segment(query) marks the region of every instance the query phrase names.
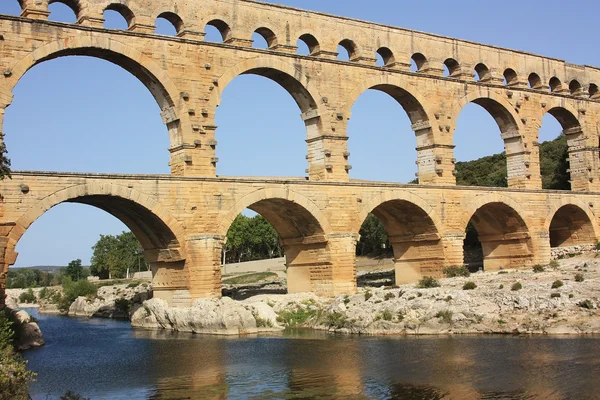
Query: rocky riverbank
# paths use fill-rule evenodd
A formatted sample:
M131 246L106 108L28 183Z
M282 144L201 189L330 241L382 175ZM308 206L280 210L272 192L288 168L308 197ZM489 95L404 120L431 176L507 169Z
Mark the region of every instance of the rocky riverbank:
M237 301L227 298L198 300L190 308L180 309L167 308L166 303L155 299L144 302L132 315L132 325L136 327L164 329L202 333L241 334L295 327L301 327L357 334L470 334L474 333L527 334L579 334L600 333L600 317L598 310L600 303L600 260L595 253L564 259L547 266L533 269L474 273L470 276L438 279L439 287L420 288L415 284L397 286L362 287L357 294L328 299L309 294L282 295L264 294Z

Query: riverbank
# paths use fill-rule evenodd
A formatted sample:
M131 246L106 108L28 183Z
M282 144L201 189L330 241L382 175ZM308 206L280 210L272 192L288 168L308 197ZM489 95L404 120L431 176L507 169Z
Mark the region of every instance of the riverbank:
M415 284L397 286L362 287L357 294L338 296L332 299L318 297L312 294L263 294L236 301L227 298L197 300L190 308L178 309L168 308L166 303L157 299L146 301L132 316L132 326L137 327L201 333L235 334L256 333L265 330L299 327L355 334L384 335L397 334L406 335L461 334L583 334L600 333L599 297L600 259L595 252L556 261L549 266L523 270L508 270L475 273L469 276L438 279L438 287L419 287Z

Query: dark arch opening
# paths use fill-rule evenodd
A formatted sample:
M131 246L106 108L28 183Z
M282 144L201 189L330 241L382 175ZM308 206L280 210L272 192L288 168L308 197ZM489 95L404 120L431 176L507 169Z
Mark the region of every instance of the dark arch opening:
M513 69L509 68L505 70L503 74L504 78L504 84L507 86L512 86L518 84L518 75Z
M522 268L532 264L533 256L531 239L526 224L518 213L512 208L504 203L494 202L485 205L477 209L470 219L466 229L466 236L463 249L464 253L464 263L471 270L475 271L481 268L488 271L506 268Z
M318 41L313 35L309 34L303 34L298 38L297 43L298 49L297 53L303 55L314 55L320 51L320 46Z
M97 48L80 48L64 50L38 60L36 65L21 78L14 91L15 100L6 114L4 129L7 133L6 140L15 169L55 170L87 172L168 173L169 138L178 136L178 122L167 123L167 133L157 105L162 108L171 106L171 100L165 89L149 72L135 62L118 53ZM37 120L28 118L25 110L40 102ZM57 148L56 138L65 140L61 144L61 152L48 152L47 148ZM98 110L106 110L112 118L99 118ZM133 147L144 149L132 154L129 149ZM107 162L106 153L114 157L111 162ZM163 164L156 164L157 159L163 160ZM151 138L150 133L156 133L155 139ZM97 76L105 77L106 81L100 80ZM124 69L138 79L133 79ZM148 97L148 89L154 98ZM155 155L150 158L144 152ZM87 57L64 57L77 55ZM49 81L46 76L54 76ZM39 65L51 60L49 64Z
M576 96L583 94L583 92L581 84L576 80L572 80L569 84L569 91L571 95Z
M303 114L316 109L316 102L302 84L293 77L283 72L269 68L256 68L244 72L224 88L221 104L216 116L219 129L217 133L219 144L216 148L220 162L217 170L219 174L249 176L302 176L307 164L305 139L316 133L320 122L319 117L307 119L303 122L298 116L298 106ZM241 158L246 163L238 163ZM295 104L290 101L290 95ZM266 78L272 82L261 79Z
M411 66L410 70L413 72L419 72L423 70L427 65L427 58L421 53L416 53L411 56Z
M52 21L67 23L75 23L77 22L80 10L78 2L70 0L60 1L54 0L56 1L49 1L48 5L48 9L50 12L48 19Z
M456 75L460 72L460 66L458 62L454 59L453 58L449 58L444 61L444 76L451 77L455 76Z
M327 241L321 224L307 209L295 202L280 198L263 199L247 207L257 215L251 216L240 214L229 227L223 256L223 260L229 261L227 253L237 255L241 252L255 251L261 259L280 257L285 257L285 268L281 268L281 263L269 263L269 268L286 272L287 284L287 292L294 293L314 291L319 289L313 287L310 276L329 263L324 256L318 257L327 247ZM223 293L239 299L253 295L258 293L240 293L233 291ZM231 273L232 267L228 271L226 262L223 269L224 273ZM286 291L275 287L275 293L281 293Z
M596 240L594 229L591 221L587 215L580 207L573 205L566 205L557 210L552 219L549 230L550 240L550 245L552 248L557 247L566 247L580 245L594 244Z
M455 167L457 184L471 186L505 187L509 184L508 167L511 161L510 154L521 152L521 139L516 121L507 109L501 104L491 98L479 98L471 101L488 112L483 114L479 107L465 106L459 115L454 141L456 146L455 154L458 161ZM492 143L496 149L493 155L474 159L474 149L489 149ZM474 135L474 131L481 130L482 125L489 131L501 131L491 135L487 132L485 136L479 135ZM491 122L488 116L492 116L496 126ZM457 136L463 132L468 132L465 136Z
M129 29L132 25L135 17L132 11L126 6L122 4L118 3L114 3L107 6L104 11L105 21L105 28L125 30Z
M338 60L347 61L354 61L357 55L357 47L353 40L345 39L338 43Z
M391 200L378 205L364 221L360 231L361 238L357 245L357 256L362 257L357 270L370 270L374 264L377 269L394 269L394 273L382 274L381 278L387 279L388 283L379 281L372 283L365 279L358 279L359 286L379 286L392 283L399 284L415 282L423 276L440 276L442 270L445 257L439 234L434 222L422 208L406 200ZM393 261L389 260L392 255Z
M176 14L172 12L163 12L158 16L155 24L156 28L155 33L164 35L173 36L177 36L182 30L184 25L182 19Z
M480 63L475 66L474 71L474 80L477 82L483 82L487 81L491 79L491 73L489 69L485 64L481 63Z
M560 80L556 77L552 77L549 82L550 91L553 92L560 92L562 89L562 84Z
M269 29L265 27L261 27L256 29L253 35L253 47L264 48L270 48L277 45L277 38L275 34ZM261 44L259 39L263 39L261 40L264 41L264 45Z
M394 63L395 62L395 58L392 51L388 48L386 47L382 47L378 49L376 53L378 57L378 61L376 64L379 66L389 66L389 65Z
M349 163L353 165L350 174L352 179L365 179L378 181L407 182L418 183L414 181L417 170L417 147L423 146L429 139L429 131L427 127L421 128L429 119L423 107L411 93L395 85L383 84L374 86L362 93L353 105L351 118L348 125L348 137ZM398 112L398 104L406 113ZM372 115L380 115L374 120ZM383 149L380 143L386 143ZM396 128L389 129L390 125Z
M600 98L600 92L597 84L591 83L589 86L589 97L592 99L596 99Z
M217 42L223 42L227 41L230 37L231 30L228 24L221 20L215 19L210 21L206 24L205 31L206 35L205 38L206 41Z
M543 84L541 79L539 75L535 73L531 73L528 78L528 84L529 88L538 90L543 89Z

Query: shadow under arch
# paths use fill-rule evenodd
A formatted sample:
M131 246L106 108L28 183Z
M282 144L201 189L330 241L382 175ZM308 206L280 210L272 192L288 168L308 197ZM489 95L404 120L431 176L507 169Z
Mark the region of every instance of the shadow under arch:
M504 268L521 268L530 266L534 263L533 244L528 225L525 220L523 211L519 205L503 196L497 196L493 199L480 199L467 205L467 210L462 220L463 233L470 223L476 231L483 253L483 269L488 270L496 270Z
M353 224L356 233L360 230L360 226L367 217L370 212L382 223L388 235L388 240L393 249L395 269L395 280L397 284L414 282L424 276L441 276L445 261L445 253L440 234L441 221L430 205L414 194L398 192L377 195L369 200L361 209L359 216Z
M56 192L42 199L19 218L9 233L8 251L12 251L14 255L7 264L14 264L17 255L14 250L18 241L29 227L41 216L56 205L64 203L77 203L92 206L105 211L121 221L135 234L145 251L144 256L149 263L179 262L185 260L186 256L185 245L185 231L173 217L159 205L158 201L138 191L115 184L84 184L67 188Z
M507 166L507 182L509 187L518 187L524 185L524 180L528 179L527 173L525 148L521 134L524 130L521 119L514 111L514 107L507 100L491 91L481 89L473 92L462 98L454 104L453 111L452 120L456 122L461 112L467 104L472 103L479 105L489 113L495 121L501 133L501 137L504 143Z
M6 79L8 90L12 91L21 78L25 75L28 70L45 61L68 56L88 56L105 60L121 67L133 75L145 85L154 97L161 110L161 114L169 131L171 148L182 143L180 128L188 119L185 113L177 114L175 101L179 95L176 85L172 82L167 73L163 70L149 58L140 52L120 42L110 39L86 37L71 37L49 43L33 51L21 59L10 69L11 75Z
M594 217L588 208L579 204L574 204L566 201L562 205L552 210L546 223L549 234L550 248L583 245L592 245L596 243L598 237L597 232L597 227L594 222Z
M225 237L234 219L245 209L251 209L264 217L273 227L280 237L280 241L285 252L287 272L288 293L311 292L319 293L326 296L331 295L330 291L333 277L331 273L327 234L332 230L326 218L311 201L303 196L291 191L282 189L261 189L247 195L235 204L222 219L217 231L218 236Z

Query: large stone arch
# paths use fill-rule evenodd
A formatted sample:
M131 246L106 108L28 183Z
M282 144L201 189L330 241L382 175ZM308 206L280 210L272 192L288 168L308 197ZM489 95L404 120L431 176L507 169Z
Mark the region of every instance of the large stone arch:
M289 203L289 205L298 205L297 211L306 212L306 219L314 219L317 224L321 227L322 233L326 235L332 231L332 229L327 218L312 201L300 194L289 189L275 188L268 188L264 189L259 189L248 194L236 202L222 218L216 233L222 236L226 236L229 228L235 219L240 213L254 204L270 200L282 200Z
M54 41L38 48L19 60L10 70L10 76L5 80L6 90L11 92L28 70L42 62L65 56L84 55L102 59L113 63L125 69L141 81L148 89L156 100L161 110L162 117L169 130L171 147L179 146L183 141L181 127L189 124L189 119L186 113L178 113L177 104L180 92L165 70L161 68L151 59L139 51L116 40L107 38L86 36L77 36Z
M572 198L561 198L556 200L550 208L544 223L544 229L548 234L550 243L550 247L557 247L596 243L599 236L599 229L596 217L588 206L582 201Z
M17 255L14 251L17 243L28 228L42 215L55 206L62 203L77 203L89 205L103 210L114 216L128 226L140 241L145 251L145 257L149 263L170 262L180 262L186 258L185 243L185 230L174 217L153 198L131 188L111 183L91 183L68 187L47 196L34 205L17 220L15 226L8 232L7 255L7 264L12 265L16 260Z
M398 191L382 192L366 202L359 213L359 220L352 223L356 233L369 212L376 216L386 229L389 241L394 253L395 274L396 284L413 282L426 275L431 276L440 276L446 261L444 247L442 242L441 229L442 225L436 213L428 203L414 194Z
M461 218L460 223L463 228L462 232L466 232L468 224L471 223L477 232L483 254L483 265L486 270L495 270L501 268L520 268L531 266L535 261L534 249L536 245L531 230L534 224L528 220L527 215L519 204L506 196L498 195L488 196L482 196L466 205L464 214Z
M489 88L479 88L460 99L453 105L452 112L452 120L455 125L459 115L467 104L472 103L479 105L487 111L494 119L501 132L501 137L504 143L507 163L507 182L509 187L525 187L528 185L527 181L531 176L528 171L529 151L527 150L522 136L525 131L522 120L515 111L513 105L502 96L497 94ZM455 143L453 131L453 143Z

